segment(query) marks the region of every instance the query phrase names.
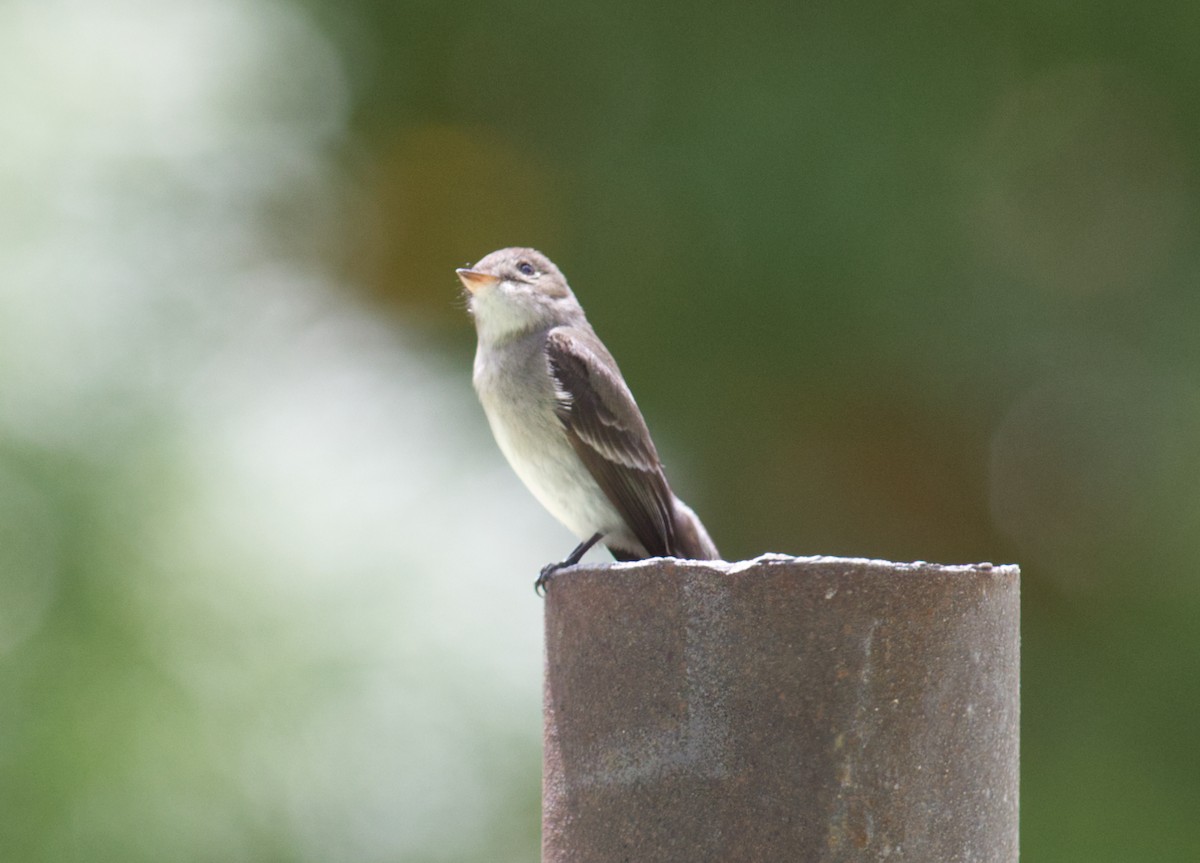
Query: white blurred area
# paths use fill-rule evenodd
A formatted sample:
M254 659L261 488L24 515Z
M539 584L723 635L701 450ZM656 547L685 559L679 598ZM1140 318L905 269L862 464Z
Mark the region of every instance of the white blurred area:
M537 825L503 822L536 818L539 773L541 605L530 588L538 566L573 542L537 508L500 460L469 387L469 356L451 364L411 333L374 318L324 275L317 254L345 194L330 157L346 127L347 89L333 51L295 8L261 0L177 0L94 2L27 0L0 6L0 441L0 657L15 663L30 653L55 659L4 688L10 729L41 721L32 702L59 685L67 731L85 761L61 789L61 817L37 850L40 860L397 860L528 859ZM74 464L100 490L82 570L68 587L59 577L67 549L48 499L19 462L29 451ZM64 673L58 662L90 668L86 634L60 650L33 648L55 605L81 602L102 608L129 656L100 675ZM0 742L0 759L20 760L20 732ZM447 303L456 289L447 269Z

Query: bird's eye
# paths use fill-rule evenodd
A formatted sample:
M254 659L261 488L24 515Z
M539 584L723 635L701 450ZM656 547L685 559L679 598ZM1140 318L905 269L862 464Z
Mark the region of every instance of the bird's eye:
M517 266L518 270L525 276L530 277L534 275L536 271L531 263L524 261L520 261Z

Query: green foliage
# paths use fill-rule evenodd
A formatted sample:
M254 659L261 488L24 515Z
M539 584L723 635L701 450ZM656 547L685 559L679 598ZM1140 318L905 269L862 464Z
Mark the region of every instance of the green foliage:
M528 586L538 566L569 547L501 466L468 390L470 326L456 297L453 268L506 244L538 245L562 267L637 394L677 484L731 558L769 550L945 561L1018 561L1024 570L1023 852L1028 861L1191 861L1199 844L1200 761L1190 718L1198 712L1200 295L1196 290L1200 106L1194 4L816 5L751 4L175 0L154 6L9 3L0 18L0 129L0 660L0 860L531 860L538 846L538 607Z

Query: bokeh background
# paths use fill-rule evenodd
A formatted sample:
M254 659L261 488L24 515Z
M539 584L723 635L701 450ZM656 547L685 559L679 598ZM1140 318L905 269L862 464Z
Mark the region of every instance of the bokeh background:
M1023 859L1028 861L1200 860L1200 178L1200 7L1189 0L1113 3L592 3L353 0L5 0L0 5L0 861L530 861L538 857L541 607L529 586L538 568L574 543L522 490L496 450L468 383L474 338L452 270L502 245L538 245L563 267L636 392L675 482L732 560L769 550L957 562L1019 562L1024 569Z

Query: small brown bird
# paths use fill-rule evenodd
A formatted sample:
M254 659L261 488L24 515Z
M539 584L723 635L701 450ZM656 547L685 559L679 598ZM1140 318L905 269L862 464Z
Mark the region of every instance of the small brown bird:
M582 541L564 561L544 567L535 585L540 591L553 571L574 564L599 540L621 561L663 556L691 559L718 559L720 554L696 514L671 491L644 420L611 354L597 337L560 270L540 252L527 248L508 248L489 254L472 267L456 270L467 292L478 335L473 381L497 443L517 474L541 504Z

